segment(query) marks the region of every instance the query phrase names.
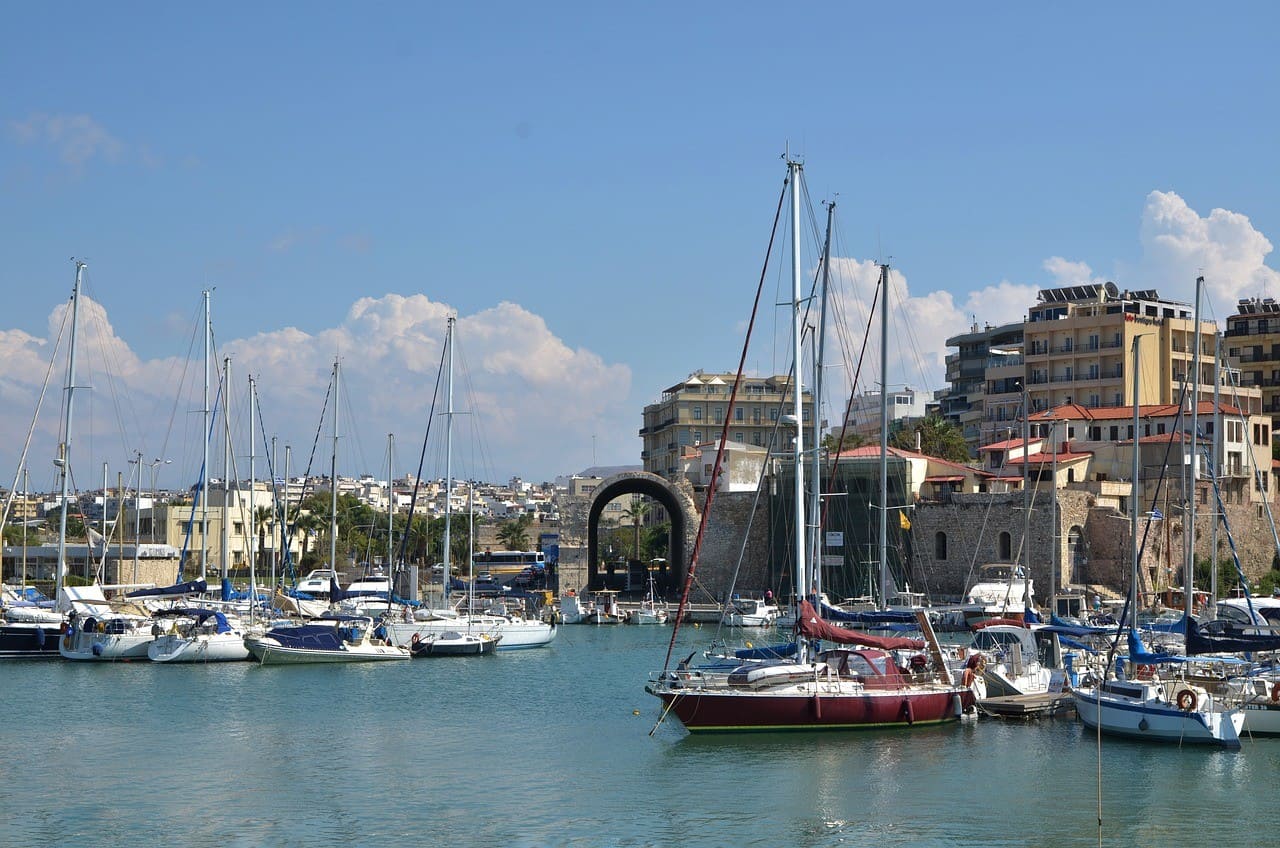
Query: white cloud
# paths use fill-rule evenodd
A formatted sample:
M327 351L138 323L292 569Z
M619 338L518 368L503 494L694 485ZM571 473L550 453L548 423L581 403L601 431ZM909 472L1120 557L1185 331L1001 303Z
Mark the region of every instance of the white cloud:
M1264 264L1274 245L1251 224L1247 215L1219 208L1213 208L1207 217L1202 217L1176 193L1153 191L1147 197L1143 212L1140 234L1143 256L1137 267L1125 268L1116 281L1123 288L1158 288L1164 296L1191 301L1196 277L1203 275L1218 318L1234 312L1237 299L1252 296L1277 296L1280 292L1280 273Z
M11 133L20 142L26 144L41 144L53 149L65 164L78 169L97 156L111 161L117 159L124 150L124 145L103 126L87 114L56 114L35 113L22 120L11 121L9 125Z
M335 355L342 361L344 446L340 464L344 472L379 472L381 439L394 431L402 446L419 443L426 428L450 307L420 294L358 299L337 325L311 334L290 326L222 344L220 354L233 358L232 421L238 433L247 427L243 406L249 374L256 378L267 432L278 434L297 451L310 451ZM627 406L631 370L555 337L542 318L518 305L506 302L457 319L455 409L468 414L457 418L458 471L478 476L544 479L590 466L594 435L634 448L636 411ZM200 398L203 384L202 363L188 363L180 356L142 361L116 333L102 306L85 296L81 301L78 385L93 387L77 395L74 461L81 488L97 486L102 461L128 473L125 460L136 450L180 458L169 485L192 480L198 471ZM0 331L0 427L9 434L25 433L67 308L65 302L52 310L46 339L18 330ZM59 428L57 407L65 372L64 351L55 367L30 464L33 486L47 486ZM0 448L4 468L16 468L20 446L11 440ZM404 447L397 472L416 466L416 449Z
M1059 256L1054 256L1045 260L1043 264L1044 269L1050 273L1054 279L1048 287L1061 287L1077 285L1086 285L1094 283L1104 282L1101 278L1095 277L1092 270L1088 264L1080 261L1071 261Z

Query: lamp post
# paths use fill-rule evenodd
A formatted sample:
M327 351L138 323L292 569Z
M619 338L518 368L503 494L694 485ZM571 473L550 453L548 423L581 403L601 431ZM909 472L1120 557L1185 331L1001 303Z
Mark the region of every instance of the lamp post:
M156 480L157 468L162 465L172 464L172 460L168 459L154 458L149 464L151 471L151 504L150 513L151 517L150 530L151 543L155 544L155 512L156 490Z

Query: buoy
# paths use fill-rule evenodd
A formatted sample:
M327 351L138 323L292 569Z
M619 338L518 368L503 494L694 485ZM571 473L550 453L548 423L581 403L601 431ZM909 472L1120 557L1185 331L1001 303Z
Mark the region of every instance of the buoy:
M635 709L633 710L633 714L634 716L638 716L641 714L641 710Z

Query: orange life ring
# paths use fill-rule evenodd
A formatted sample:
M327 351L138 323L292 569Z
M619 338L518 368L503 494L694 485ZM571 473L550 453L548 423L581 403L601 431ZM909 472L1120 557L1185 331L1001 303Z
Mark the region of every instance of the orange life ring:
M420 635L415 632L411 638L411 643L415 645L420 642Z
M1177 707L1185 712L1190 712L1195 710L1198 704L1198 699L1196 693L1190 689L1182 689L1177 696Z
M1273 702L1280 702L1280 680L1272 684L1270 692L1270 697Z

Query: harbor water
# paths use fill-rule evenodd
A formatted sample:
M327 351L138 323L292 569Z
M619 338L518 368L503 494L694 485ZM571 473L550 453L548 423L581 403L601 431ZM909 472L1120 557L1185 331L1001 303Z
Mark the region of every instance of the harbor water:
M1251 845L1280 771L1280 741L1248 740L1238 752L1137 744L1104 738L1101 745L1072 718L1013 724L989 719L922 730L690 737L673 718L648 735L660 715L660 702L642 691L647 672L661 668L670 628L563 626L551 648L486 656L347 666L261 667L251 663L209 665L6 663L0 697L0 845L206 846L440 845L445 846L811 846L1098 845L1098 770L1101 765L1103 843L1120 846L1186 845L1210 837L1215 846ZM708 641L710 629L686 629L680 637L682 656Z

